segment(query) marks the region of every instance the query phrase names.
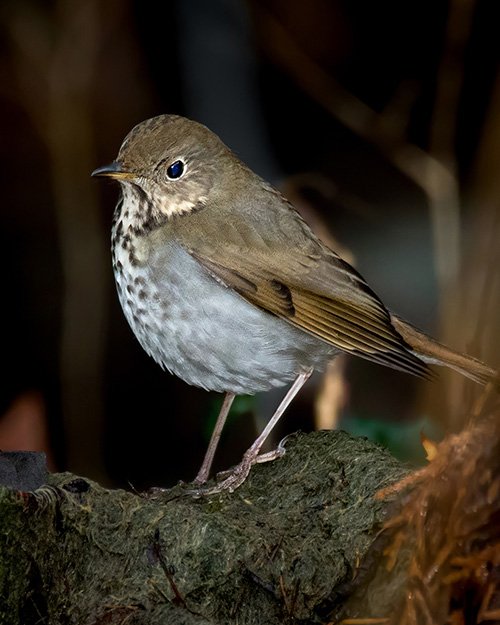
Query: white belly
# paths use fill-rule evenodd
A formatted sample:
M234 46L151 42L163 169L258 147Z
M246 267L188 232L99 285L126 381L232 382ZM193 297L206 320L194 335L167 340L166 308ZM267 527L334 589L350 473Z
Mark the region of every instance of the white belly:
M119 246L115 249L115 274L120 300L126 317L142 347L162 366L189 383L211 390L249 394L283 385L296 377L300 371L309 366L320 368L336 355L336 351L330 346L285 322L256 308L235 292L216 281L186 252L174 241L156 247L159 251L141 257L141 247L138 253L140 264L132 267L128 251Z

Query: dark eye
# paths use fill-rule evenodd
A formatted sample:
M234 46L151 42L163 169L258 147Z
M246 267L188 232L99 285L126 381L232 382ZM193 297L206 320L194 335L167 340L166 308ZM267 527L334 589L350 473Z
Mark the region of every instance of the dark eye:
M184 171L184 164L181 160L176 161L167 168L167 175L169 179L178 179L183 175Z

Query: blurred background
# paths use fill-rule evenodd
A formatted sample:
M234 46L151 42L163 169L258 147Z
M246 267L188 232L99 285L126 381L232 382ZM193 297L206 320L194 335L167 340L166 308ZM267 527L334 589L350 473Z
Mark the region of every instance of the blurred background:
M496 3L485 0L418 0L375 2L356 0L191 0L86 2L6 0L0 6L2 151L1 252L3 271L1 304L3 372L0 387L0 449L45 450L52 470L69 470L110 485L143 488L193 479L198 469L223 397L188 386L160 369L139 347L119 308L111 268L108 234L119 188L90 179L92 170L113 160L126 133L141 120L166 112L188 116L212 128L248 165L282 189L321 237L357 267L390 309L446 343L498 367L500 361L500 85ZM279 427L274 441L299 428L338 427L381 441L402 459L423 462L419 431L435 438L460 428L482 389L452 372L442 371L433 385L355 358L338 359L326 376L316 376L294 402ZM236 463L284 394L284 390L239 400L221 441L215 468L222 469Z

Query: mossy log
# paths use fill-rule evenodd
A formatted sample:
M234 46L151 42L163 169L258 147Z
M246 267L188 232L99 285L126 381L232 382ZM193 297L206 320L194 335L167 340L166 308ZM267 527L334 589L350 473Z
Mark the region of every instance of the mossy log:
M221 624L327 623L346 613L350 595L366 584L380 561L380 541L376 537L393 504L374 498L375 493L408 475L408 468L392 457L387 450L367 440L338 432L319 432L293 435L286 443L286 454L278 460L254 467L245 483L233 493L196 497L188 493L189 485L176 487L150 498L121 490L108 490L89 480L68 473L47 474L44 485L29 493L6 487L0 488L1 549L0 558L0 622L5 625L58 624L100 625ZM368 617L388 614L401 599L404 570L395 566L385 592L365 593L348 615Z

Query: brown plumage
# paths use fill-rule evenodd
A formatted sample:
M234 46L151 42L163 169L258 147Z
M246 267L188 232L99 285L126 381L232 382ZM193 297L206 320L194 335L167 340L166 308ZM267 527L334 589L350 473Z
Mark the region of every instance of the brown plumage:
M235 393L254 393L296 380L269 424L230 477L216 488L235 488L245 479L268 432L314 369L322 369L341 351L425 378L433 377L425 361L452 367L483 384L496 373L475 359L455 353L393 316L358 273L318 239L286 199L278 191L246 167L213 133L199 124L179 117L164 115L137 125L126 138L114 163L93 173L118 179L122 183L123 199L115 214L112 241L115 276L119 295L126 317L143 347L163 366L190 383L228 394L198 481L206 481L220 431Z

